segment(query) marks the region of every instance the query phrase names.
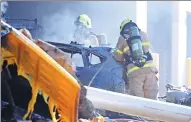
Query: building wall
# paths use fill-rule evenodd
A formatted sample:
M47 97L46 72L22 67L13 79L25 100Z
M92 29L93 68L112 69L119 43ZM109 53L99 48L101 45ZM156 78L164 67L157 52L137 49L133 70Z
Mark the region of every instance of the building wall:
M175 1L177 2L173 2L173 7L172 12L173 18L172 25L173 23L172 30L172 60L171 64L172 64L171 70L172 78L171 76L172 82L173 84L181 86L184 85L186 85L186 61L187 53L188 41L189 32L188 28L189 28L187 21L189 19L187 16L187 11L191 11L190 7L191 3L191 2L183 1Z
M148 21L147 26L148 30L148 34L152 44L152 51L160 54L160 65L159 70L160 68L159 74L160 72L159 87L160 95L164 95L165 93L165 85L170 82L171 74L170 75L171 64L170 66L171 58L171 23L172 19L171 12L171 4L170 2L158 1L148 1Z
M191 12L187 12L187 57L191 57Z
M185 78L185 58L189 56L191 52L191 36L190 32L191 18L191 13L190 15L188 11L187 13L187 22L186 20L186 16L185 14L186 10L186 6L179 2L173 2L175 1L167 2L162 2L164 1L157 2L153 1L149 1L148 4L148 33L151 39L153 47L154 47L154 51L160 54L160 94L164 94L165 92L165 88L164 86L168 83L172 83L172 84L181 86L182 85L186 85ZM187 43L186 45L186 41L187 39Z

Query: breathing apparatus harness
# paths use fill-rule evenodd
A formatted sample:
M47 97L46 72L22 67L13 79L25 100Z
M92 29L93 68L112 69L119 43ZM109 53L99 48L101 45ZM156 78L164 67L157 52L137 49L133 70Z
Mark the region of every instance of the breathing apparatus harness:
M127 65L131 63L132 63L136 66L139 67L143 67L145 65L146 61L153 60L152 56L150 52L145 53L143 50L142 44L142 40L140 34L140 30L137 26L136 23L135 23L130 20L131 21L126 24L125 24L121 32L120 33L121 36L123 36L127 43L129 47L130 51L130 55L126 54L125 55L125 64Z

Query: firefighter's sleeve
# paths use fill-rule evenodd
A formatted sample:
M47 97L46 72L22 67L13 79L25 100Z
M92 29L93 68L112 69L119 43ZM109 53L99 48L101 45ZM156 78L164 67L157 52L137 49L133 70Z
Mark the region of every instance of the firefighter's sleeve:
M91 45L99 45L99 43L97 37L94 35L90 35L89 37L89 41L91 41Z
M141 32L141 36L143 49L145 53L148 52L151 46L150 41L147 34L145 32Z
M118 61L121 62L125 61L124 60L124 52L123 51L124 45L123 41L124 41L122 37L119 37L117 44L113 53L114 58Z

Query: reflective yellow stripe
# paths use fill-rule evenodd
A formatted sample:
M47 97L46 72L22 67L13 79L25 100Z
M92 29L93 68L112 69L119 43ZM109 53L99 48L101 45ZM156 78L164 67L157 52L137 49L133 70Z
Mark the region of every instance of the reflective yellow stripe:
M122 50L124 51L122 51L118 49L116 49L116 52L120 54L121 55L129 50L129 47L127 46Z
M148 41L146 42L142 42L142 46L150 46L150 42Z
M129 47L127 46L123 49L123 53L127 52L129 49Z
M116 52L122 55L123 53L121 50L117 49L116 48Z
M132 68L128 70L127 75L128 75L133 72L137 70L142 69L136 66L135 66L133 67ZM141 68L146 68L153 67L155 65L152 63L147 63Z

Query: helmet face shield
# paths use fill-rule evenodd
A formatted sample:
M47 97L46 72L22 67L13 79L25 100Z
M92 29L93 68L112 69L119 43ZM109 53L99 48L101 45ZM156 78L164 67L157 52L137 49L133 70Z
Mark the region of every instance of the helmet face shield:
M85 39L86 36L90 34L91 30L91 28L87 28L82 24L77 24L75 25L74 38L78 40L82 40Z
M81 23L75 23L75 30L81 30L86 27Z
M75 40L84 40L91 32L92 25L91 24L91 19L85 14L81 14L83 15L78 16L74 23L75 27L75 29L74 36Z
M91 32L91 28L87 28L82 24L76 24L75 27L75 31L82 34L86 34L85 35L90 33Z

